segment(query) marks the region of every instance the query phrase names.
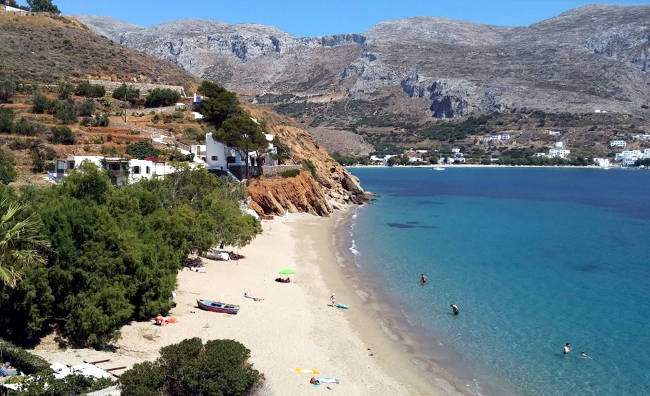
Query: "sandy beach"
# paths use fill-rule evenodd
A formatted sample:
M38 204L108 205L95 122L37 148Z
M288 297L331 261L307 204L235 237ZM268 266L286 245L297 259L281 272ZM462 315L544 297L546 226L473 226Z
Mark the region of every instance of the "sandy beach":
M57 350L52 343L44 342L34 351L49 360L72 365L87 361L112 359L101 367L131 366L139 361L156 359L160 347L192 337L204 339L235 339L251 349L251 362L267 377L261 395L293 395L314 394L329 389L328 394L362 395L390 394L397 395L457 393L456 388L440 376L432 375L431 367L421 365L421 361L409 358L405 340L390 329L394 325L383 322L371 314L378 303L372 301L372 294L360 288L358 280L346 274L345 265L333 234L337 226L349 216L342 211L327 219L297 213L262 223L264 231L248 246L238 251L247 258L236 261L205 261L205 273L181 271L178 278L177 305L168 316L176 318L179 322L160 327L150 322L136 322L122 328L115 353L80 349ZM239 315L231 315L201 311L196 306L196 298L207 298L240 305ZM291 368L318 369L321 376L341 379L340 385L316 386L309 384L310 375L291 372ZM292 268L296 270L292 284L275 283L279 269ZM331 292L336 292L339 302L350 305L349 311L328 306ZM244 292L264 300L254 301L243 297Z

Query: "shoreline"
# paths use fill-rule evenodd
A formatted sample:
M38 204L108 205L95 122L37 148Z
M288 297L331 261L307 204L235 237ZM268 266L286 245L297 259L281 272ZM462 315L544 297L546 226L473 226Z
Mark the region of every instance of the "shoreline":
M331 394L352 395L393 394L398 395L459 393L441 383L437 392L410 367L380 335L381 329L373 329L362 313L363 309L353 298L352 291L339 282L343 275L338 263L333 234L338 221L352 213L349 208L337 212L327 219L304 214L292 214L263 222L263 232L249 245L239 250L246 258L236 261L215 261L203 259L207 270L203 273L181 270L177 278L176 305L167 316L177 318L177 323L156 327L152 321L134 322L123 327L113 352L71 348L60 349L54 341L54 335L47 336L32 351L51 362L58 361L67 365L109 359L108 367L124 366L128 369L136 363L157 358L161 347L179 342L187 338L198 337L203 340L218 339L235 339L251 350L250 361L267 379L257 395L311 394L322 390L308 382L312 375L291 372L292 368L319 369L320 376L340 378L341 384L326 386ZM197 298L206 298L241 305L238 315L221 314L199 310L196 306ZM294 268L297 274L291 276L293 283L285 284L274 282L281 268ZM339 302L352 306L347 311L328 306L330 292L336 292ZM258 302L243 298L243 292L265 299Z
M463 168L537 168L560 169L583 169L606 170L636 169L634 167L626 168L619 166L608 167L606 168L594 165L575 166L571 165L502 165L492 164L488 165L476 164L438 164L436 165L431 164L427 165L396 165L392 166L380 165L358 165L346 166L346 169L353 169L357 168L362 169L371 169L375 168L379 169L396 168L421 168L426 169L439 167L444 169Z

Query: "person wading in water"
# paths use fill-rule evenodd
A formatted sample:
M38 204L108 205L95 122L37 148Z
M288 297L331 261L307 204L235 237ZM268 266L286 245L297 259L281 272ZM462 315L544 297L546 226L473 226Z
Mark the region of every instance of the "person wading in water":
M450 307L452 308L453 312L454 315L458 315L459 313L459 309L457 305L453 304L451 304Z

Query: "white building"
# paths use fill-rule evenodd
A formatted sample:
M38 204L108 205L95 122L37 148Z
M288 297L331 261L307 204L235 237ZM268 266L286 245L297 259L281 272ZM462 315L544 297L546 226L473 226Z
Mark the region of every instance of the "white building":
M48 180L55 181L61 180L68 172L80 166L83 162L87 161L100 168L110 170L111 182L118 185L129 184L137 182L143 179L149 179L157 177L162 177L177 171L174 167L164 162L160 162L150 159L128 159L117 157L91 156L71 156L64 160L56 160L55 171L52 173L48 172Z
M610 147L612 147L625 148L627 144L626 141L622 140L614 140L610 141Z
M559 136L561 133L561 131L553 130L549 130L549 135L552 136Z
M206 154L207 156L206 149L206 145L191 145L190 148L190 152L194 154L194 158L202 160L204 162L206 162Z
M562 149L556 149L554 148L549 150L548 154L548 158L557 158L566 159L570 153L570 150Z
M460 154L461 149L459 148L452 148L452 151L451 149L452 154Z
M499 135L495 135L488 137L486 137L482 138L481 142L485 144L493 142L504 141L508 140L512 137L511 136L510 134L497 134Z
M561 141L557 142L556 142L554 146L556 149L560 149L564 148L564 143Z
M29 13L29 11L13 7L6 5L0 5L0 10L3 10L7 12L13 12L11 13L21 14L25 15Z
M606 168L611 166L610 160L606 158L594 158L594 164L600 167Z
M246 164L246 160L244 156L236 150L225 145L224 143L214 139L212 133L207 133L205 138L206 142L205 149L207 168L217 170L227 170L229 165L242 166Z
M636 140L649 141L650 141L650 134L636 134L638 135L633 135L632 138Z
M398 155L385 155L380 157L380 156L373 155L370 157L370 161L374 163L379 163L384 166L388 166L389 164L389 159L393 157L395 157Z

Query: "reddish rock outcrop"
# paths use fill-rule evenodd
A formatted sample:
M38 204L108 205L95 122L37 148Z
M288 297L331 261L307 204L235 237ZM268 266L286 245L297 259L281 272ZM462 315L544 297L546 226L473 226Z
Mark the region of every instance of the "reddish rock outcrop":
M284 178L278 177L267 179L255 179L251 181L248 187L248 194L252 201L250 207L254 209L260 215L268 214L281 215L288 211L293 213L298 212L310 213L316 215L323 216L327 216L331 213L332 209L322 191L322 187L313 179L309 171L303 170L298 176L290 178Z
M247 108L253 117L266 122L268 132L276 136L282 143L288 147L294 163L303 164L304 168L300 175L294 178L263 178L251 181L248 191L252 201L251 207L261 214L282 214L286 212L305 212L327 217L334 210L349 204L359 204L367 201L367 197L360 185L359 180L338 163L321 147L317 144L313 136L297 126L294 120L263 109ZM313 165L315 179L312 175L308 165Z

